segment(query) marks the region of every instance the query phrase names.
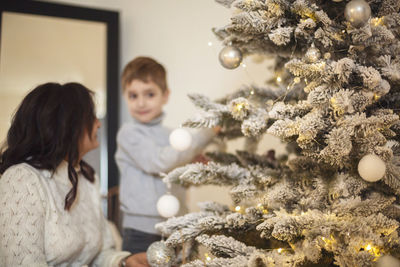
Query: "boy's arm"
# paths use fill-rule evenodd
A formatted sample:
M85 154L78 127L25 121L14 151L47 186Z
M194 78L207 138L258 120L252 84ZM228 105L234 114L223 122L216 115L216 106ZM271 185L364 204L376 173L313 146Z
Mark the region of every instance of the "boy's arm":
M148 173L156 173L167 172L178 166L188 163L208 144L215 135L214 131L210 129L205 129L199 131L193 135L191 147L184 151L177 151L169 145L165 146L161 146L143 134L139 132L132 135L132 132L126 131L122 131L118 134L117 139L118 147L129 160L139 168Z

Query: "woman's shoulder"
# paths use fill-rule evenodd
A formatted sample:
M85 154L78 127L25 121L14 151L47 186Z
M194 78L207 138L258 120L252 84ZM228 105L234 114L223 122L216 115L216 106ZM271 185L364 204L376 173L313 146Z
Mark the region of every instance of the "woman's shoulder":
M4 182L10 183L10 181L16 181L20 182L21 180L30 179L33 177L39 178L40 175L36 169L30 165L26 163L20 163L10 166L1 176L0 183L6 183Z
M20 163L9 167L0 178L0 209L4 209L6 213L9 212L21 215L29 214L33 210L44 212L42 208L46 207L47 203L45 192L39 172L32 166L26 163Z

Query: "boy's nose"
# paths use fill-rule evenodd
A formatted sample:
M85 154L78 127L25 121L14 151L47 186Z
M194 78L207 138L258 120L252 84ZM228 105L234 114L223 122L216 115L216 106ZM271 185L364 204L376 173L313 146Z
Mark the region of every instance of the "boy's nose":
M138 104L141 108L142 107L145 105L145 99L143 97L139 97L138 100Z

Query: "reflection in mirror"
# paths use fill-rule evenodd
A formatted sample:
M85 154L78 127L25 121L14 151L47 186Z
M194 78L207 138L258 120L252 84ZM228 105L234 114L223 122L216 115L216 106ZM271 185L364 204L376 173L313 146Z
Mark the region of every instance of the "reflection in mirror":
M103 121L106 114L106 65L106 24L99 22L81 21L79 20L9 12L4 12L2 18L2 29L0 67L0 90L1 101L0 116L1 141L5 138L13 112L26 93L38 85L47 82L56 82L63 83L72 81L81 83L95 92L97 115ZM99 166L105 166L107 162L101 162L100 149L90 152L86 158L96 170L100 177L104 176ZM107 188L107 181L102 180L103 188Z
M95 169L100 177L102 194L106 195L110 186L109 182L110 178L114 179L111 184L116 186L115 177L110 177L110 159L116 147L110 147L111 142L106 137L115 139L117 124L118 104L108 98L118 99L112 95L118 96L118 76L110 77L110 68L116 68L111 73L117 74L117 55L110 66L110 25L105 16L116 12L102 11L33 1L25 2L21 1L19 6L15 4L8 8L1 10L0 77L0 140L5 140L12 116L18 105L26 93L41 83L52 82L64 83L69 82L79 82L95 92L95 98L97 115L102 124L99 138L100 144L99 148L88 153L85 158ZM98 21L94 18L93 14L101 17ZM24 3L30 7L24 10ZM41 12L36 12L32 6L37 8ZM85 13L91 19L85 20ZM53 14L46 14L46 7L48 11ZM116 91L110 93L107 89ZM109 108L116 109L108 112ZM68 12L74 14L69 17ZM115 103L107 103L111 100ZM113 43L117 44L116 38ZM117 14L113 19L118 18ZM55 13L60 12L59 16Z

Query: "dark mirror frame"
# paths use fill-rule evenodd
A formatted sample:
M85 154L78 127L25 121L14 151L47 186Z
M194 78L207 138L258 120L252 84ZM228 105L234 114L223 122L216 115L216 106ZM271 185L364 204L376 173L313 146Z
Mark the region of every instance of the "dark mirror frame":
M106 78L107 94L105 123L101 126L106 128L108 173L107 174L108 186L109 189L118 185L118 180L119 173L114 159L114 155L116 148L116 136L119 125L119 33L119 12L60 4L45 2L25 0L0 0L0 39L1 37L1 31L2 15L4 11L49 16L51 17L66 18L105 23L107 28L106 35Z

